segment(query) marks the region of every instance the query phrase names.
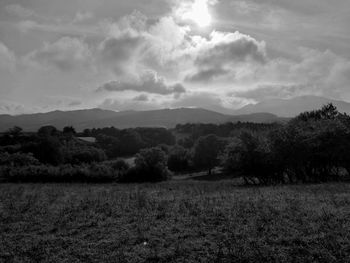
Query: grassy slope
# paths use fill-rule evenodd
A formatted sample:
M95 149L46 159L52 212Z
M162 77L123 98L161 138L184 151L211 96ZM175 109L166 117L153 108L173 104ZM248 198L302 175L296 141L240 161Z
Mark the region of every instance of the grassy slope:
M350 262L350 184L335 184L254 188L235 187L231 181L208 182L178 181L159 184L129 185L22 185L6 184L0 185L0 262L42 261L47 262L250 262Z

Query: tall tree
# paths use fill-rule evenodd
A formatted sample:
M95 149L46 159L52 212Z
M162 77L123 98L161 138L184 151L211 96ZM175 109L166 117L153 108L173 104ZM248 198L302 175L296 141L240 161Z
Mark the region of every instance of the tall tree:
M211 135L204 136L199 138L195 144L194 148L194 152L193 159L195 166L200 169L206 169L208 170L208 174L211 174L212 170L215 166L219 164L219 160L218 157L219 155L223 150L225 143L224 141L215 135L211 134Z

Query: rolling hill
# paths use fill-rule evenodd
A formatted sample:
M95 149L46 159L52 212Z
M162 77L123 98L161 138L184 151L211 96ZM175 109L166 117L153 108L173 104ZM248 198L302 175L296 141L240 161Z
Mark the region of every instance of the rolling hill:
M199 108L179 108L177 109L164 109L148 111L127 111L117 112L108 110L96 109L91 109L71 111L54 111L46 113L27 114L14 116L10 115L0 115L0 131L2 132L14 126L18 126L22 128L26 131L35 131L39 128L45 125L52 125L60 129L66 126L73 126L77 131L81 131L86 128L97 128L113 126L119 128L146 127L164 127L171 128L176 126L176 124L191 123L218 123L243 121L256 122L264 122L269 123L284 120L270 113L258 113L243 115L227 115L213 111Z

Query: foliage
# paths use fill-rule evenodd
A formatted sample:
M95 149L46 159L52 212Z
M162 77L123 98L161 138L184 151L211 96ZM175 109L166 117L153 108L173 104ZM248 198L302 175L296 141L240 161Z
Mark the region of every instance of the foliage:
M98 129L88 129L84 130L84 135L94 136L97 138L97 142L106 152L109 157L112 158L124 156L130 156L136 154L140 150L144 148L148 148L155 147L162 144L167 145L173 145L175 142L175 138L171 131L164 128L132 128L120 130L113 127L108 128Z
M215 135L208 135L199 138L196 143L194 147L193 160L195 166L200 169L207 169L210 175L212 169L219 164L219 155L223 150L226 142Z
M313 181L317 182L321 181L336 180L340 178L340 167L347 168L346 154L350 151L350 130L340 118L333 118L334 115L325 115L331 118L314 118L312 113L312 117L308 119L298 117L292 121L284 128L271 134L271 143L276 156L278 156L277 162L281 164L289 177L290 181L300 181L304 182ZM307 114L303 114L305 117Z
M75 164L90 163L97 162L101 162L106 160L106 155L103 150L90 146L81 146L67 147L67 146L62 148L62 153L64 157L64 163Z
M35 157L41 162L45 164L49 164L56 165L60 164L63 162L64 158L62 151L62 145L58 138L56 137L50 136L41 137L38 143L33 145L33 150L32 150Z
M63 129L62 134L67 137L73 137L75 134L76 136L76 132L73 126L65 126Z
M277 128L281 126L281 124L275 123L262 123L240 122L235 123L229 122L221 124L210 124L196 123L180 124L176 125L175 132L182 134L187 134L190 138L187 140L191 139L194 141L200 137L208 135L213 134L219 137L232 137L239 134L243 131L253 132L264 133Z
M117 181L118 177L114 170L109 166L102 164L93 164L89 165L78 165L80 166L70 165L51 166L49 165L30 165L19 167L2 166L0 170L0 181L7 182L32 182L36 183L39 182L43 183L48 182L100 182L98 183L106 182L110 182Z
M279 177L277 166L274 159L267 139L244 131L239 137L234 139L226 148L223 155L221 157L223 167L226 172L236 174L236 176L243 176L247 183L256 182L251 178L256 178L260 181L258 182L266 184L277 181L282 181L282 177Z
M42 137L54 136L58 136L60 132L57 129L57 128L51 125L46 125L48 126L44 126L40 128L39 129L37 132L38 135Z
M135 161L135 167L131 167L125 175L125 177L121 179L124 182L154 182L163 181L169 179L171 175L166 165L167 161L166 155L161 149L157 147L146 149L141 150L136 156Z
M167 165L170 170L176 172L183 172L189 169L191 164L190 163L191 157L189 151L187 150L183 147L179 145L174 145L176 146L171 147L169 151L168 156Z
M350 152L350 132L349 117L344 114L340 114L332 104L328 104L319 110L303 113L290 121L287 125L275 130L264 136L245 133L227 147L222 159L226 171L242 175L247 178L257 178L260 183L305 182L323 182L333 180L340 180L344 175L344 167L349 173L350 169L348 153Z
M14 166L14 167L30 165L37 165L40 163L39 162L35 157L34 159L33 154L29 153L28 154L24 153L16 153L10 154L6 152L4 153L0 153L0 166Z

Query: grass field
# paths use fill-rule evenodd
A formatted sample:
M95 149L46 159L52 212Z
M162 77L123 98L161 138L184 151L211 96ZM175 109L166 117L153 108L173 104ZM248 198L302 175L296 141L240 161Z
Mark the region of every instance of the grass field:
M207 182L203 181L180 180L165 183L136 185L30 184L0 184L0 262L350 262L350 185L339 183L332 184L266 187L236 187L232 181Z

